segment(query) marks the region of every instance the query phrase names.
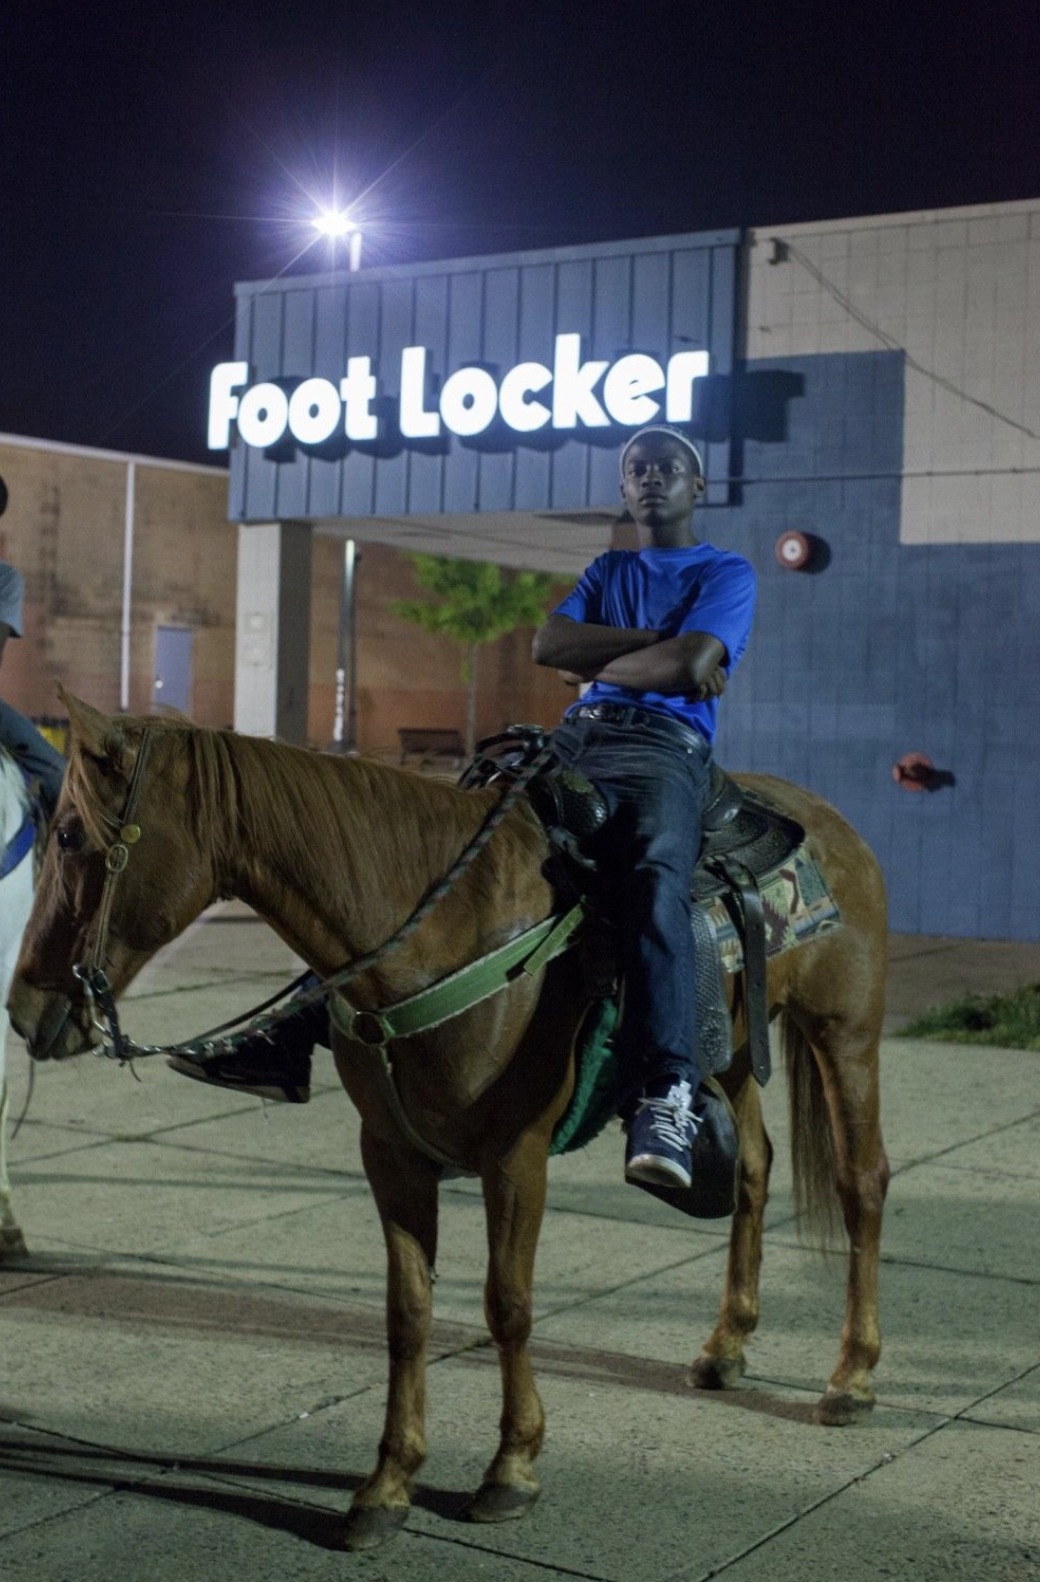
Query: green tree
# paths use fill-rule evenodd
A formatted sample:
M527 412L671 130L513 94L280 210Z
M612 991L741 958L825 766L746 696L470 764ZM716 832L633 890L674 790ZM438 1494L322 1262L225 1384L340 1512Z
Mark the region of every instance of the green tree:
M552 599L563 591L560 581L549 574L523 571L512 572L492 563L414 553L408 555L417 583L432 596L422 599L393 601L392 612L429 632L447 636L465 649L460 673L467 684L467 706L465 740L467 754L472 756L475 744L478 653L480 647L520 627L540 625Z

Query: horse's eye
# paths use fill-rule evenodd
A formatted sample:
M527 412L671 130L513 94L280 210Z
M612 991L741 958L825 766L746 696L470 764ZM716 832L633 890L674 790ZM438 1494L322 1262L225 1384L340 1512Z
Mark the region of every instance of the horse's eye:
M56 838L59 849L64 852L78 852L83 849L84 841L84 834L81 828L70 827L57 829Z

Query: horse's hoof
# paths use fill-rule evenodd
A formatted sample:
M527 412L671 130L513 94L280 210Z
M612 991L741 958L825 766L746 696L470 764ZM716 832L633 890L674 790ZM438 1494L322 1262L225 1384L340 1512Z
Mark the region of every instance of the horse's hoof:
M691 1365L688 1375L688 1382L694 1388L708 1390L719 1390L736 1387L744 1374L746 1365L743 1357L733 1358L714 1357L705 1353L698 1357Z
M518 1519L526 1515L538 1498L540 1490L536 1487L510 1486L484 1483L465 1510L466 1519L474 1522L493 1523Z
M396 1534L404 1524L410 1511L408 1506L371 1507L364 1506L351 1509L347 1516L344 1531L344 1548L349 1551L358 1551L374 1549Z
M870 1412L874 1405L874 1398L873 1394L856 1395L848 1391L833 1391L828 1389L820 1399L814 1409L813 1417L815 1422L824 1426L847 1426L861 1419Z
M2 1226L0 1230L0 1263L6 1261L28 1256L28 1250L23 1234L17 1226Z

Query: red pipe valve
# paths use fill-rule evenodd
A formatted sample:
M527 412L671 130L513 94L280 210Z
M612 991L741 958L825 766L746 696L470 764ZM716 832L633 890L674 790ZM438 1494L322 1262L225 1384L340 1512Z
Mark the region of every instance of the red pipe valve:
M892 768L892 779L905 790L913 792L920 792L930 789L935 782L936 774L932 760L924 754L917 752L910 752L903 755Z

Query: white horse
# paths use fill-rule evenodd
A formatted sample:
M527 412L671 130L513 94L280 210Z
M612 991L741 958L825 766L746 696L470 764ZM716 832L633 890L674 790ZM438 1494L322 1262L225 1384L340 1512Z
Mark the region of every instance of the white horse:
M6 1257L27 1250L12 1210L6 1156L9 1095L6 1079L6 1044L9 1022L6 1003L25 925L31 909L33 889L33 830L28 797L20 770L7 752L0 747L0 874L0 984L0 1264Z

